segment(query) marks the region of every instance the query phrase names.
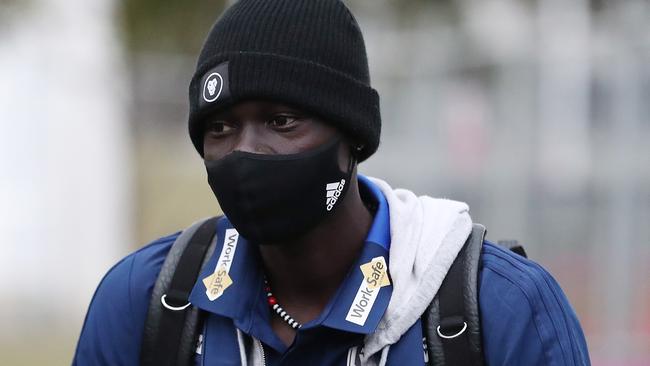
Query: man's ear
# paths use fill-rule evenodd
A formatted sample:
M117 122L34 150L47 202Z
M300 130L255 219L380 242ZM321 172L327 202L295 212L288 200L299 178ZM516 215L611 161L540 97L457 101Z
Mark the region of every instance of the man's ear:
M346 171L350 170L354 172L358 164L359 160L360 153L364 146L364 145L353 139L343 136L341 139L341 144L339 150L339 166L342 171Z
M348 148L351 154L354 158L354 164L358 164L360 154L364 147L363 143L360 142L353 139L346 139L346 143L348 144Z

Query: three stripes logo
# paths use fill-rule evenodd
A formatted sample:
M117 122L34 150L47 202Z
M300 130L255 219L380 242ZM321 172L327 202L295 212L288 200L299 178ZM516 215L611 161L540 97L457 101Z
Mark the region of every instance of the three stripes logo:
M330 183L326 185L326 207L327 211L331 211L342 193L344 187L346 183L345 179L341 179L341 182L336 182Z

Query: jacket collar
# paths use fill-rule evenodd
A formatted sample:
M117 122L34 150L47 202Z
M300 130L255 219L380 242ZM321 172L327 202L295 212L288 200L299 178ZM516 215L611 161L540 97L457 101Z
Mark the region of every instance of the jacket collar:
M377 210L362 251L335 295L318 318L313 321L303 325L303 329L324 326L345 331L366 334L372 333L376 328L388 305L392 292L392 287L388 271L390 240L390 226L387 200L376 185L363 176L358 176L360 185L376 201ZM250 333L254 323L262 318L268 322L269 312L259 302L265 303L265 294L263 290L263 276L260 256L257 247L238 234L226 217L217 222L217 243L213 254L201 272L189 298L193 305L205 311L232 319L237 327L246 333Z

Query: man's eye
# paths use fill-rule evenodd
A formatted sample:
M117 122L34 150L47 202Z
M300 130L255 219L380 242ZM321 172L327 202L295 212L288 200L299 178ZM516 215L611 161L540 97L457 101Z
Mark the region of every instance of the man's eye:
M212 121L214 122L209 122L206 126L206 133L212 133L210 134L220 135L225 134L231 131L234 127L227 123L222 121Z
M282 128L286 128L293 127L296 123L298 119L298 117L290 115L276 115L271 118L267 122L269 126L273 127Z

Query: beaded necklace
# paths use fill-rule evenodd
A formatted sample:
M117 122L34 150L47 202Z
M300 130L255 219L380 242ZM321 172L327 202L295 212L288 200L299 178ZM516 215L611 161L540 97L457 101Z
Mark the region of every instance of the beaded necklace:
M277 299L273 295L270 287L265 277L264 282L264 288L266 292L267 296L267 300L270 307L290 326L294 329L298 329L303 326L292 317L278 304Z

